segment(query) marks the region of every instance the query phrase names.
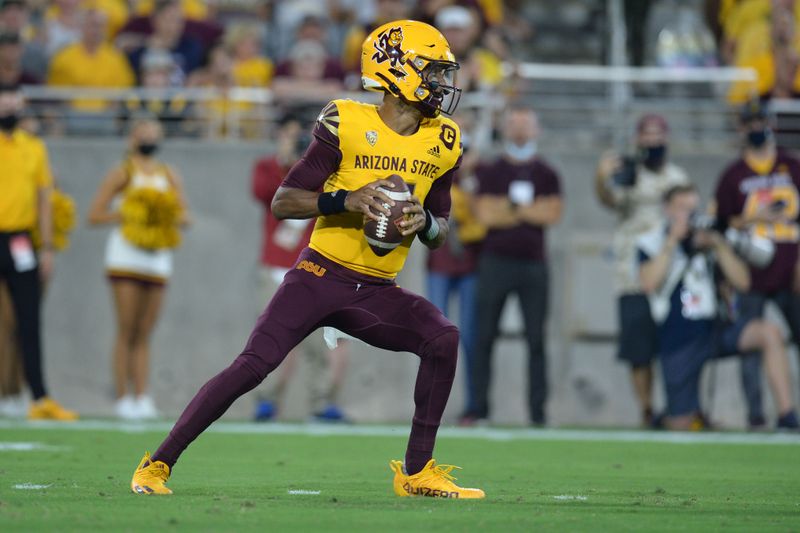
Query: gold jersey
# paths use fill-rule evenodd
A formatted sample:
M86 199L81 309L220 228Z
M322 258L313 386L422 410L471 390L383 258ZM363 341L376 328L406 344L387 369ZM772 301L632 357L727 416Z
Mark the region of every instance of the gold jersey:
M413 193L427 209L426 199L435 183L457 167L461 153L460 134L458 126L450 119L443 117L424 119L414 134L406 136L396 133L385 124L379 115L377 106L348 100L334 100L324 108L317 121L316 136L332 144L338 142L341 159L338 169L328 177L323 186L324 193L341 189L356 190L373 181L396 174L403 178ZM383 278L394 278L404 266L414 235L407 236L401 245L383 257L375 256L363 234L364 216L358 213L347 212L333 215L319 216L310 240L310 247L331 260L360 273ZM442 186L450 181L441 181L434 194L446 194L449 211L449 187ZM448 216L432 209L434 216Z

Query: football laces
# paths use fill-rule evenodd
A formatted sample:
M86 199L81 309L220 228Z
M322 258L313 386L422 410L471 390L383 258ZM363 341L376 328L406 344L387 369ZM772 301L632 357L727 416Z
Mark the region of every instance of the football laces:
M385 238L388 225L388 217L382 212L378 221L377 220L376 236L379 238ZM382 206L387 209L390 207L388 203L383 203Z

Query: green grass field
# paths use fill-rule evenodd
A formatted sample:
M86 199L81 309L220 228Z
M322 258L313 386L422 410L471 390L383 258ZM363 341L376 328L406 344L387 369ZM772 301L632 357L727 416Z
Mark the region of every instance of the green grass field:
M165 434L166 424L151 430L132 431L101 424L62 429L5 422L0 428L0 531L65 531L69 530L122 531L373 531L394 530L415 531L453 530L470 531L800 531L800 440L792 444L789 439L753 444L712 443L616 442L578 432L550 432L544 440L532 432L488 434L470 438L467 431L440 437L436 458L465 468L456 474L465 485L485 488L488 497L484 502L397 498L393 495L388 460L403 457L405 429L389 430L379 435L329 435L300 426L283 428L273 434L228 433L224 423L202 436L182 457L169 484L176 494L169 497L142 497L129 493L130 476L144 450L154 448ZM293 494L289 491L320 491L316 494Z

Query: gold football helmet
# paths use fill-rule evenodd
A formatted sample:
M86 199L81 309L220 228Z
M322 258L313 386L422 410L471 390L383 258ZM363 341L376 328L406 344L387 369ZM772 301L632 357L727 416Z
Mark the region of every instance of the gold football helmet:
M455 111L462 91L454 85L455 73L459 67L446 39L438 30L427 24L412 20L398 20L383 25L375 29L363 42L361 61L363 87L368 90L386 92L400 98L419 109L425 117L433 118L441 112L450 115Z

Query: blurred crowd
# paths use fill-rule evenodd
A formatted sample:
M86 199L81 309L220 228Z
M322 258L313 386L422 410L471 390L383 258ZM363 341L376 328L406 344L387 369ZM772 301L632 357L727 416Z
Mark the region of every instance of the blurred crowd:
M97 98L72 101L67 116L66 133L106 133L119 129L119 122L144 111L158 116L165 124L167 135L197 135L197 127L187 120L197 115L219 117L231 112L252 111L252 101L231 102L223 96L196 102L180 90L188 89L214 89L224 96L233 88L272 88L275 100L286 107L327 101L347 90L360 90L360 46L368 32L388 20L414 18L433 23L442 30L462 64L460 85L468 90L496 86L502 79L501 62L511 58L509 42L525 36L528 28L514 17L514 2L505 5L501 0L365 0L218 2L195 0L1 0L0 5L0 83L41 84L58 88L121 89L139 87L166 94L157 98L142 98L135 95L113 102Z

